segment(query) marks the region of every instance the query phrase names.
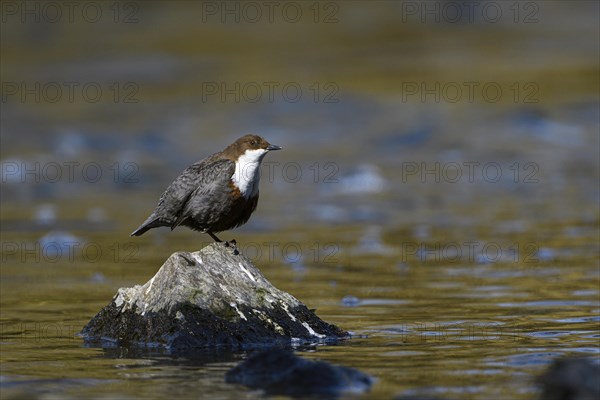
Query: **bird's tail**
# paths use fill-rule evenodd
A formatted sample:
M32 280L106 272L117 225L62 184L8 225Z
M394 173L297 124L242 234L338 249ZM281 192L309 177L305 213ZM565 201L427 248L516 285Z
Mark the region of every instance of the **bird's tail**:
M133 232L132 232L130 236L140 236L150 229L160 226L161 226L159 219L159 217L156 217L153 213L148 219Z

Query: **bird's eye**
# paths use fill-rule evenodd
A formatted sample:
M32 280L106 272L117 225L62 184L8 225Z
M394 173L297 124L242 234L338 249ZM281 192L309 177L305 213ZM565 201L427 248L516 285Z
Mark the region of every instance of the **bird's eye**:
M255 140L251 140L250 144L252 145L256 145L256 141Z

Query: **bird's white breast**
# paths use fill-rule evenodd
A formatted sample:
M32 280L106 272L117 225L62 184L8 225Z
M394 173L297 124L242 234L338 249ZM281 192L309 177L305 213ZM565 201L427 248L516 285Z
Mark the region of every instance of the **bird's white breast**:
M233 181L245 198L249 198L254 196L258 193L260 176L260 164L264 156L268 151L264 149L256 149L254 150L248 150L242 155L238 159L236 163L235 173L232 177Z

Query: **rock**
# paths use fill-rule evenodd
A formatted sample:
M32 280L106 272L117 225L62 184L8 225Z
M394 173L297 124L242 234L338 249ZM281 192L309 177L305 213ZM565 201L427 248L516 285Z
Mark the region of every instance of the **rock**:
M355 369L342 366L333 365L323 361L310 361L299 357L289 350L279 349L263 350L254 354L238 365L227 372L225 378L227 383L237 383L254 388L259 388L265 390L270 395L315 396L338 396L345 393L363 393L369 390L374 381L370 376Z
M235 255L231 248L219 243L214 243L197 252L177 252L171 255L152 279L144 285L119 289L111 303L100 311L83 329L80 333L87 345L118 346L162 347L173 352L186 351L190 349L222 346L233 349L248 348L277 344L328 342L348 337L348 333L333 325L324 322L293 296L274 287L248 259L241 254Z
M539 378L539 382L543 387L542 393L540 397L541 400L595 400L600 399L600 365L593 363L590 359L582 358L562 358L554 361L547 371Z

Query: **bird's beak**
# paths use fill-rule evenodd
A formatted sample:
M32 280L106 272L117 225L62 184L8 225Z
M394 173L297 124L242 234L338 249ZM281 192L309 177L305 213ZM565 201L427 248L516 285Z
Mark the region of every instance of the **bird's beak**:
M268 151L277 150L279 150L283 148L280 146L270 144L267 148Z

